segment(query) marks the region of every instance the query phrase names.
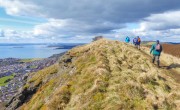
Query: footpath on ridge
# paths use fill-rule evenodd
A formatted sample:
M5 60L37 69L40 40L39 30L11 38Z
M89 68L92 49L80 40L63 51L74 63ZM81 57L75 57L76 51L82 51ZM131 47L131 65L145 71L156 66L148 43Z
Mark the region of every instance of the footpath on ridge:
M176 69L180 69L180 63L178 65L178 62L179 62L180 62L180 61L179 61L176 60L176 59L175 60L177 61L175 62L174 62L170 64L169 65L167 60L166 62L166 58L161 58L163 56L165 55L165 57L170 57L172 59L176 58L176 57L174 57L170 55L168 55L164 53L163 52L161 56L160 55L160 68L159 69L166 71L168 72L165 72L169 74L165 74L173 78L176 82L180 84L180 71ZM150 50L149 48L145 47L141 47L141 50L140 50L142 53L143 54L149 58L151 61L152 59L152 55L149 54ZM178 58L177 59L180 60Z

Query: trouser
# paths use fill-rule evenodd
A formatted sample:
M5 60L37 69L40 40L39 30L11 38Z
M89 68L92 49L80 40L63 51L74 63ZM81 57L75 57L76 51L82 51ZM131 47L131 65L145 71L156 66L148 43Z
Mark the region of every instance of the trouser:
M138 43L137 48L140 49L140 44L139 45Z
M158 67L160 63L159 59L160 57L160 55L153 55L152 63L153 61L153 64L156 59L157 62Z
M138 48L138 44L135 43L134 45L137 49Z

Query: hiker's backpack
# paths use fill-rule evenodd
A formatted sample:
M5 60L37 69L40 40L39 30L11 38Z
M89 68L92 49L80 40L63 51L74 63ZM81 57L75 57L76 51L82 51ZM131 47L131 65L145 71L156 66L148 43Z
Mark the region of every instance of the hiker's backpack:
M160 51L161 46L159 45L161 44L157 44L155 48L155 50Z
M128 43L130 40L130 38L128 36L127 39Z
M138 38L138 42L141 42L141 40L142 39Z
M137 41L137 38L134 38L133 41L135 43L137 43L138 39Z

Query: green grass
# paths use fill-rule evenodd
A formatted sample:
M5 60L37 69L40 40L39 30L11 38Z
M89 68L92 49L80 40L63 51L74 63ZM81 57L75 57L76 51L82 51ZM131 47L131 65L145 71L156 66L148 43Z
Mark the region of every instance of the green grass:
M31 69L33 69L37 67L38 66L32 65L34 66L30 66Z
M9 79L13 79L14 77L14 73L13 75L7 76L0 78L0 86L4 86L8 83L6 81Z
M40 58L32 58L30 59L23 59L18 62L21 62L26 63L35 61L39 60L43 60Z

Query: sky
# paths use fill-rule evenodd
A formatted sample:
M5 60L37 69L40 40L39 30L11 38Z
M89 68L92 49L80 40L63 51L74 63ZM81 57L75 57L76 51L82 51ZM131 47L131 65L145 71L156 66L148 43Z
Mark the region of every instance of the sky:
M85 43L90 42L94 36L103 36L110 39L119 40L123 41L127 35L132 39L136 36L140 36L142 41L150 41L159 40L162 42L180 42L180 0L157 0L159 1L151 0L45 0L0 0L0 43Z

